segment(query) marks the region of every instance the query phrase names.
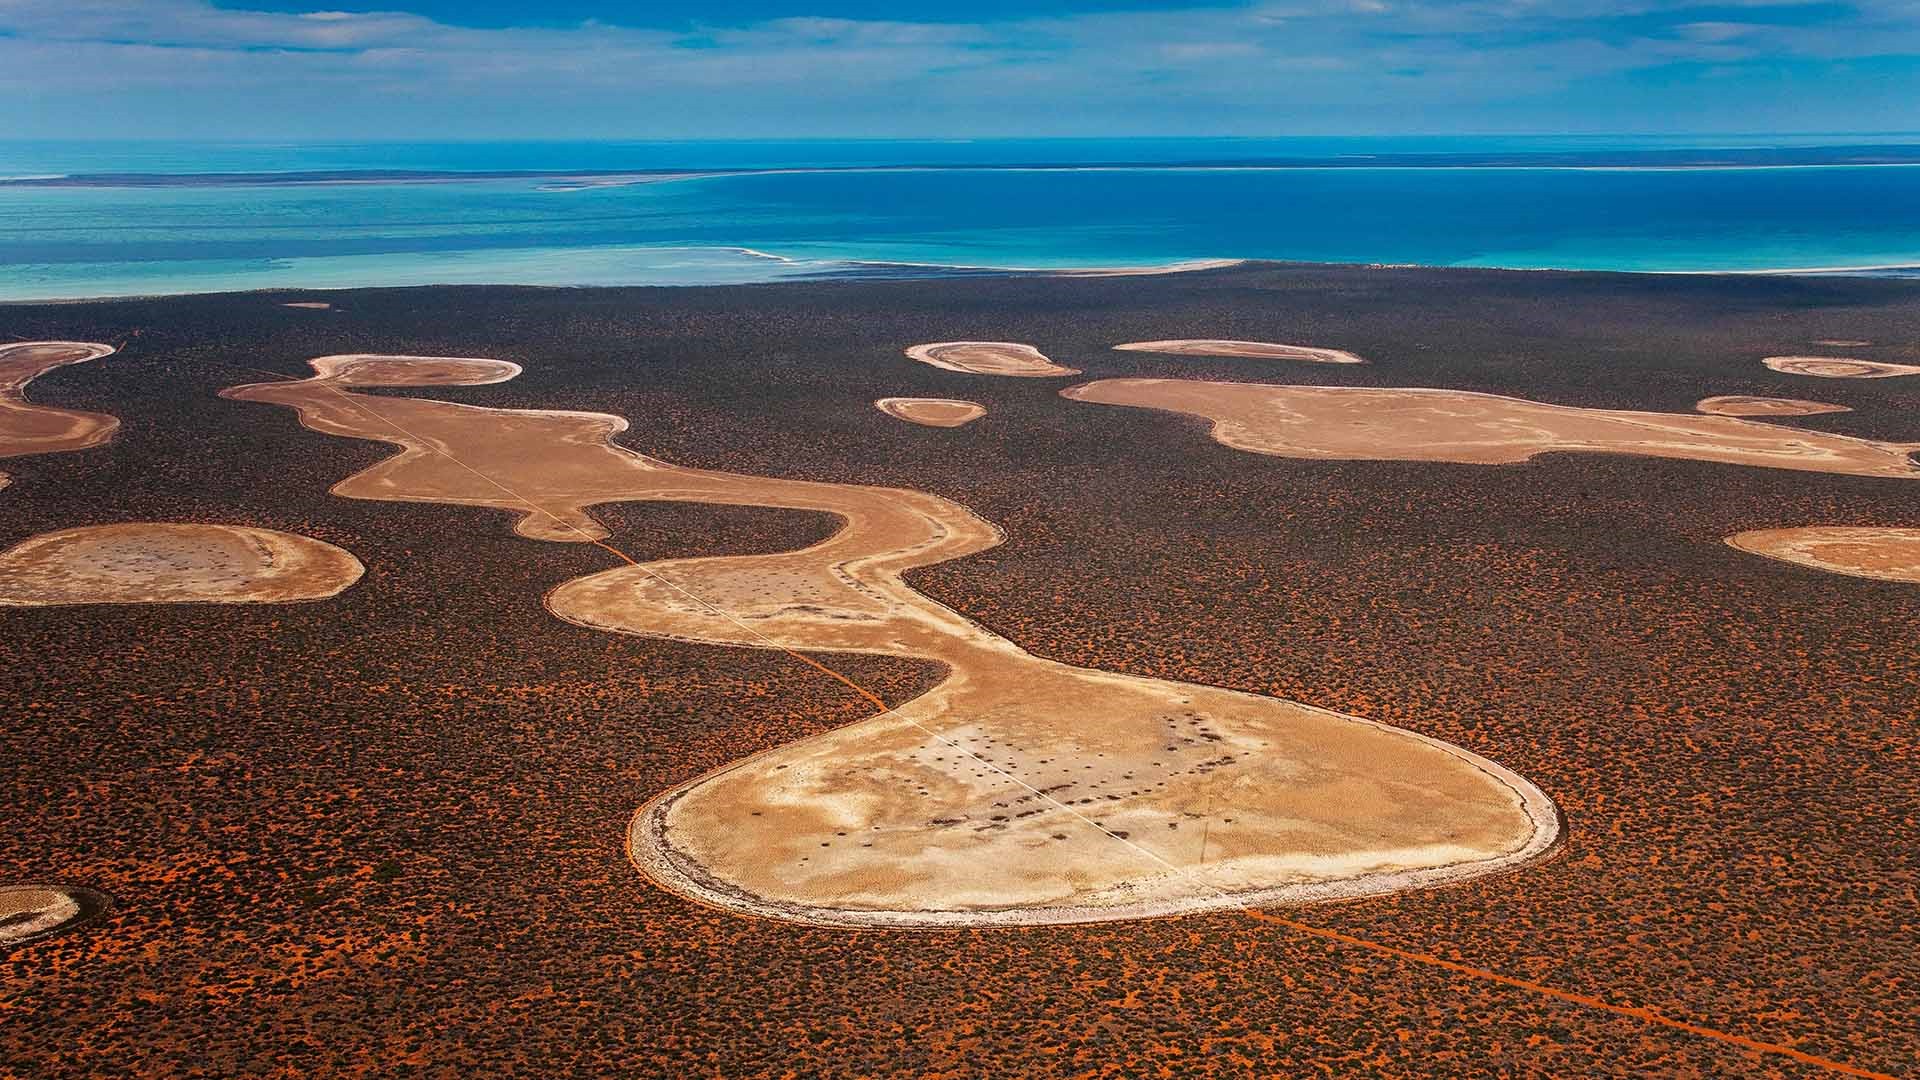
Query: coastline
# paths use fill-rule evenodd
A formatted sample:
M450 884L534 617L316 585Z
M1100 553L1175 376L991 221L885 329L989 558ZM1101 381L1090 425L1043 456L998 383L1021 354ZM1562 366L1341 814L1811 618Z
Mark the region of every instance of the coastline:
M1197 258L1133 266L1098 265L1053 267L851 259L809 260L748 247L654 248L660 252L688 251L723 252L786 267L817 265L819 269L733 280L592 280L570 281L513 280L509 275L496 280L388 281L372 274L367 281L321 284L274 283L242 288L190 288L63 295L0 296L0 310L27 305L61 305L203 296L260 295L295 293L335 294L370 289L420 289L488 287L558 290L648 288L721 288L779 284L991 278L1086 279L1182 275L1241 268L1443 272L1448 271L1551 275L1621 275L1635 277L1668 277L1920 279L1920 259L1909 262L1791 267L1699 269L1635 269L1487 264L1440 265L1403 262L1328 262L1250 257Z

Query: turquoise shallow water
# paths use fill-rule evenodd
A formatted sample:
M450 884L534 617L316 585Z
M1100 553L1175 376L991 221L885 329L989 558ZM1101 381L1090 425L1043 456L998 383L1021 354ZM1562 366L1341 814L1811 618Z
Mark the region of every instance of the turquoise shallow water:
M1713 147L1617 140L1114 140L1002 143L475 144L440 146L319 146L0 143L0 177L69 176L69 181L0 184L0 300L264 288L499 282L533 284L696 284L856 274L920 274L950 267L1129 267L1218 258L1659 271L1663 272L1920 266L1920 165L1851 163L1920 161L1915 147L1853 139L1831 151L1816 141L1733 140ZM798 168L610 185L480 175L505 170L579 171ZM289 172L363 173L351 183L292 182ZM367 179L362 170L434 172L434 182Z

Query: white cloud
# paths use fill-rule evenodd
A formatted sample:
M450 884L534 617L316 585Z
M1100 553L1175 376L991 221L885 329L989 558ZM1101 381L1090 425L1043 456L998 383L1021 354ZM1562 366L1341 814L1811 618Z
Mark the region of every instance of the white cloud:
M1368 114L1387 124L1436 115L1519 115L1566 103L1597 81L1664 64L1736 65L1756 59L1839 59L1920 54L1920 16L1906 0L1872 0L1844 24L1783 28L1756 14L1751 20L1687 19L1680 0L1295 0L1197 10L1118 12L970 24L796 18L679 32L588 23L562 28L479 29L451 26L405 12L281 14L216 8L205 0L0 0L0 130L45 135L91 126L100 134L395 134L411 131L529 136L870 133L981 131L1112 130L1194 116L1221 127L1325 129ZM1669 28L1623 35L1617 20L1633 13L1664 18ZM1762 12L1773 0L1720 1Z

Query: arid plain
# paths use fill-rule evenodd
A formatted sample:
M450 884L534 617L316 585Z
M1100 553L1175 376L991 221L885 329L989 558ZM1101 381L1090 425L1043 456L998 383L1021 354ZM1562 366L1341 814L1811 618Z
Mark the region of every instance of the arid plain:
M1920 360L1920 289L1904 283L1247 267L1159 277L848 283L695 290L419 289L245 296L0 308L0 332L17 341L114 343L120 351L39 374L27 400L120 421L109 441L7 457L0 547L68 529L149 523L267 531L327 546L331 583L279 602L0 605L14 744L0 856L12 881L95 888L111 905L75 930L12 947L0 961L0 1066L21 1075L471 1073L785 1075L1901 1075L1916 1058L1912 720L1920 697L1920 585L1902 579L1920 517L1920 380L1885 377ZM938 734L946 711L1006 711L1018 767L1085 702L1116 715L1075 673L1258 705L1331 753L1357 755L1326 777L1466 759L1494 763L1553 810L1519 833L1482 818L1490 851L1525 851L1498 871L1312 905L1207 872L1209 846L1157 841L1206 902L954 929L846 928L820 896L945 897L950 910L981 907L952 884L878 884L870 858L913 866L936 822L887 803L880 855L839 854L832 874L793 871L821 811L860 802L817 769L812 793L740 781L823 746L831 763L928 751L863 743L876 697ZM1149 775L1116 743L1130 775L1190 791L1108 790L1240 854L1270 852L1292 807L1251 713L1186 737L1229 741L1245 764ZM765 911L648 870L644 811L672 791L721 883L751 881ZM1103 887L1082 877L1141 826L1101 830L1016 864L1042 907ZM887 538L924 519L943 557L775 559L850 542L865 514ZM298 389L318 357L480 357L401 376ZM1301 401L1284 437L1210 438L1217 402ZM767 826L786 871L697 837L752 805L790 815ZM515 439L549 421L582 465L512 475ZM462 444L400 398L493 412L494 443ZM963 401L985 411L960 428L906 423L876 401ZM1242 385L1191 402L1100 397L1149 380ZM993 823L992 782L953 799L989 830L944 846L1027 843ZM1384 726L1412 758L1338 746L1342 716ZM1311 836L1382 826L1344 786ZM1408 389L1446 407L1383 417L1348 402L1403 402ZM510 504L558 477L551 518ZM174 552L225 581L239 555ZM1473 800L1433 783L1419 797L1457 809ZM1441 820L1401 786L1409 820ZM1058 745L1043 764L1096 766ZM688 596L721 595L732 626Z

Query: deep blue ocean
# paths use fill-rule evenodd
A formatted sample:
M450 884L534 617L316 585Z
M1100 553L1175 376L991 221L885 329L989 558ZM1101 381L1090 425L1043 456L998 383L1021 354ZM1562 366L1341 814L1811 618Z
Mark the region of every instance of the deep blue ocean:
M956 268L1124 268L1227 258L1682 272L1920 267L1920 136L1716 139L1202 139L888 142L369 144L0 143L0 300L235 290L447 283L686 284L956 272Z

